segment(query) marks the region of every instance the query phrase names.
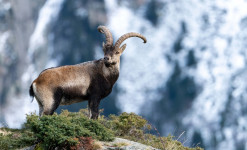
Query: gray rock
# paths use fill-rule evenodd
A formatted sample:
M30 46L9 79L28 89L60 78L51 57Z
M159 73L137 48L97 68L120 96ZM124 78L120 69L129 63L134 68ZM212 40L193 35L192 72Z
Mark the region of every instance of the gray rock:
M139 143L124 139L120 138L114 138L116 139L112 142L101 142L103 148L101 149L104 150L158 150L158 149Z
M32 145L34 146L26 147L19 150L34 150L36 145Z

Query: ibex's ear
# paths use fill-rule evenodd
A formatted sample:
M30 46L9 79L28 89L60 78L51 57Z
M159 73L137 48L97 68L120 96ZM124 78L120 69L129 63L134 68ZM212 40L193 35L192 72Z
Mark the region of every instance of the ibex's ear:
M120 49L121 53L124 51L127 45L125 44L121 46Z

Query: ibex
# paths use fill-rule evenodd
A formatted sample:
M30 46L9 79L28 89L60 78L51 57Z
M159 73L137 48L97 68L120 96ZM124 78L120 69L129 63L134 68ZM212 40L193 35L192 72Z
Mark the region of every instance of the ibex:
M99 114L99 107L100 101L111 93L113 86L117 80L119 76L120 66L120 56L126 48L126 44L120 47L123 41L131 37L138 37L142 39L146 44L146 38L141 34L132 32L122 35L117 41L114 46L112 35L108 28L104 26L99 26L98 31L104 34L106 39L106 43L103 42L103 46L104 58L98 60L81 63L80 64L64 66L52 68L47 69L41 72L38 77L32 83L30 87L29 94L37 100L39 107L39 115L52 115L59 105L70 105L70 104L88 100L88 106L89 110L90 118L97 119Z

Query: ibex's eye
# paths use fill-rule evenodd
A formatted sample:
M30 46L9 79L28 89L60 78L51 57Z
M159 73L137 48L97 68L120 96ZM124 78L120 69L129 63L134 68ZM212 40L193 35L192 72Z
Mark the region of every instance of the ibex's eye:
M118 51L114 54L119 54L119 51Z

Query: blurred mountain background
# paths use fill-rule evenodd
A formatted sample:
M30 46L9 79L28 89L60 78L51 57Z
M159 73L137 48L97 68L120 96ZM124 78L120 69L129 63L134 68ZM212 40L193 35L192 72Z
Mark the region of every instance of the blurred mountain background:
M106 25L112 32L115 41L122 35L128 32L138 32L146 36L148 43L144 44L137 38L126 39L127 47L121 58L121 73L112 93L101 102L101 108L104 108L104 114L118 114L122 112L134 112L145 117L165 136L169 134L177 136L186 131L180 139L187 146L194 146L198 144L208 150L247 150L247 81L247 26L247 0L217 0L213 1L205 0L137 0L133 1L125 0L44 0L0 0L0 126L8 126L13 128L20 127L25 119L25 114L32 112L38 112L38 106L36 101L31 102L28 92L30 84L38 75L45 68L79 63L96 59L103 58L102 43L105 39L103 35L97 31L98 25ZM87 106L86 102L59 107L58 114L63 109L69 109L69 111L76 111Z

